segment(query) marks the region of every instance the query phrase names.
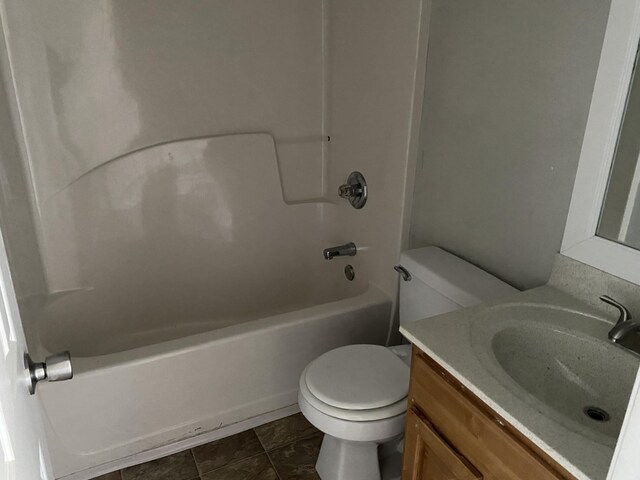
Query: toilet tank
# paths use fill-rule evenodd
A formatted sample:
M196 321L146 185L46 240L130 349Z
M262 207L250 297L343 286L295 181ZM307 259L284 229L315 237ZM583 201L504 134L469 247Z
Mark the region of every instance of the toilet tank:
M481 269L437 247L424 247L403 252L400 257L400 263L411 275L411 281L400 281L399 321L402 325L418 320L446 313L455 310L499 299L518 292L518 290Z

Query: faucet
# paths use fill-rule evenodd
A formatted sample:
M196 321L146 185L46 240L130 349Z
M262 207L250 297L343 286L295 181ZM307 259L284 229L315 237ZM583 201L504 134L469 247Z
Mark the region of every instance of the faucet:
M326 260L330 260L337 256L356 256L357 250L355 243L351 242L343 245L327 248L323 250L323 255Z
M624 305L607 295L601 295L600 300L618 309L620 316L615 326L608 332L608 339L615 343L618 343L625 339L626 336L635 331L640 331L640 323L632 320L631 313Z

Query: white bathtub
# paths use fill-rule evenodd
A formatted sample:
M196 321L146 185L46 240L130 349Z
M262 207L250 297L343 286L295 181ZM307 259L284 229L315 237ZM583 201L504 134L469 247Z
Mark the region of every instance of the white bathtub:
M338 346L355 343L385 343L391 311L391 300L378 289L363 282L348 282L342 277L339 281L323 282L328 288L315 290L316 303L312 305L313 296L272 307L281 313L255 318L255 314L236 319L234 325L224 326L228 321L195 322L179 328L157 328L134 334L125 329L84 344L75 321L65 325L50 318L60 309L69 313L71 308L64 298L39 305L23 305L24 314L40 318L36 325L56 324L57 330L49 328L28 332L32 346L40 356L65 346L72 351L74 376L71 381L38 385L38 395L44 407L55 476L79 479L86 478L129 464L217 438L290 413L295 409L299 375L308 362L322 353Z
M288 203L285 199L273 137L264 133L210 137L172 142L139 150L105 163L79 176L42 205L43 255L49 295L20 302L31 356L40 360L50 353L70 350L75 374L71 381L37 386L45 414L54 473L59 478L82 479L225 435L286 414L296 408L298 377L309 361L328 350L349 343L385 343L389 327L391 300L366 282L368 248L360 248L357 256L324 261L321 249L350 241L334 223L335 209L351 207L324 202ZM356 279L350 283L342 271L349 262L355 267Z

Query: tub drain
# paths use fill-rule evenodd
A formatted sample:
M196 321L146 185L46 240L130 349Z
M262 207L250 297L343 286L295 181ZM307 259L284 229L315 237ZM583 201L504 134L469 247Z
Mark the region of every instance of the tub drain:
M605 422L610 419L610 415L604 410L600 408L593 406L588 406L583 409L583 413L593 420L599 422Z

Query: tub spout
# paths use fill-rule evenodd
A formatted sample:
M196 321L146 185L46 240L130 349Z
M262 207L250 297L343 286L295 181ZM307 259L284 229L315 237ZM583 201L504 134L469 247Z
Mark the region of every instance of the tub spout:
M355 256L357 252L356 245L352 242L343 245L327 248L323 250L323 255L326 260L330 260L337 256Z

